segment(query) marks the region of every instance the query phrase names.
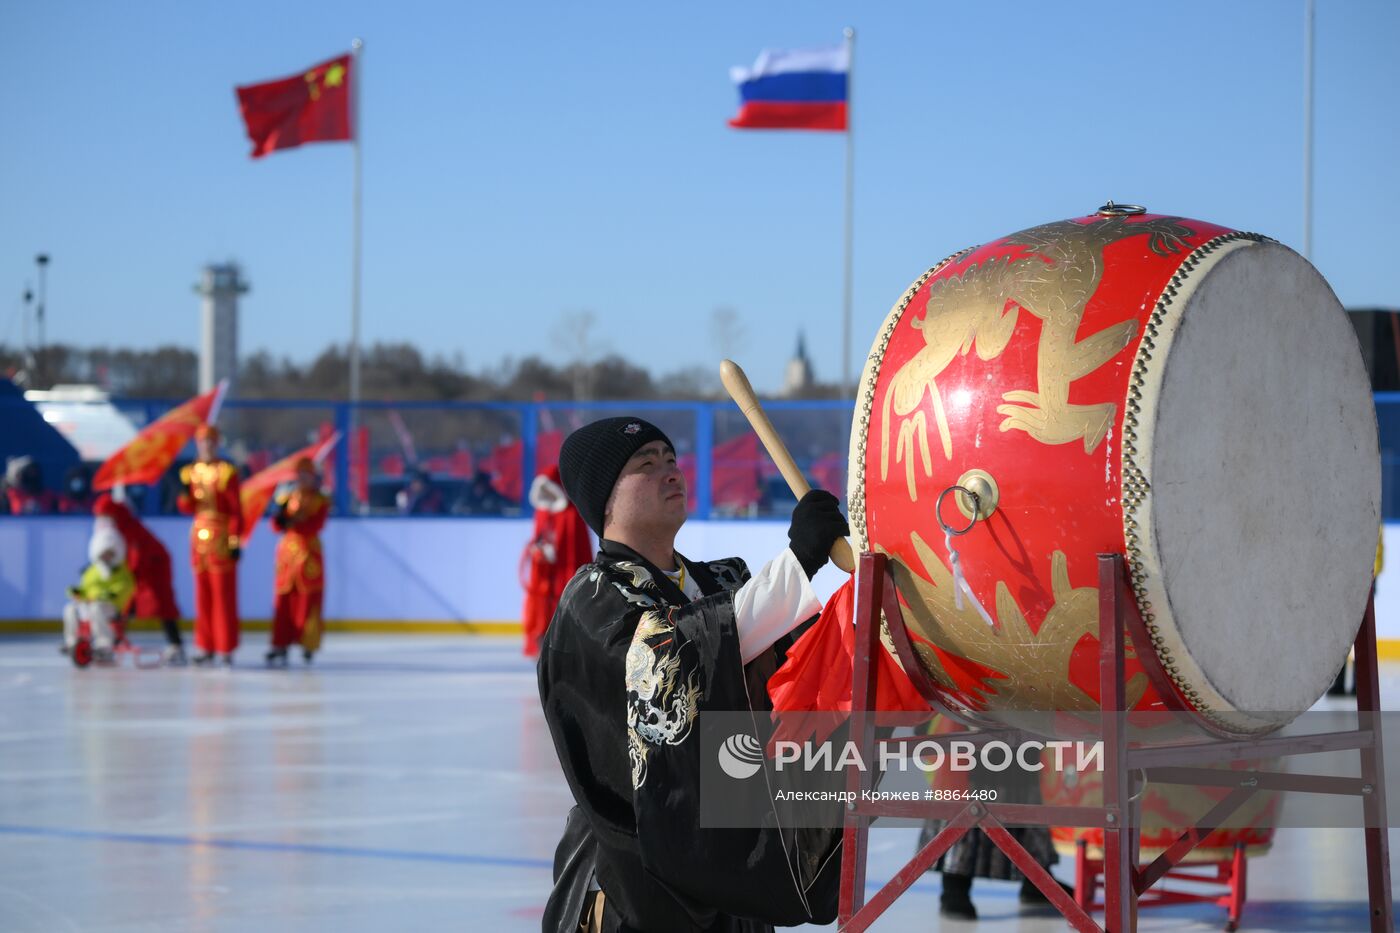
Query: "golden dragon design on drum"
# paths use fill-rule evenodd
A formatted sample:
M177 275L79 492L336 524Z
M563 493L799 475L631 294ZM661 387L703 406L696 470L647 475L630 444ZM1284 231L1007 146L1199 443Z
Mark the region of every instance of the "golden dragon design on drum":
M1006 254L990 257L931 284L923 318L910 319L910 326L921 332L926 345L897 372L885 397L882 426L881 479L888 479L891 421L901 418L893 458L905 463L910 499L917 501L915 458L917 454L926 477L934 474L923 403L925 393L931 397L935 425L945 459L952 458L952 442L945 405L937 380L955 358L976 349L978 358L987 362L1000 356L1010 342L1022 309L1041 321L1034 390L1008 390L996 411L1004 416L999 430L1021 430L1042 443L1058 445L1082 440L1086 454L1094 451L1113 424L1116 403L1069 404L1070 384L1097 370L1130 344L1137 331L1137 320L1128 319L1076 340L1087 305L1102 281L1104 247L1128 237L1149 236L1151 249L1160 255L1180 251L1195 232L1172 216L1132 222L1119 216L1084 223L1063 221L1035 227L1005 239Z
M933 624L920 630L920 635L940 648L1000 675L984 681L975 692L983 702L995 695L997 709L1076 710L1096 708L1095 700L1067 677L1046 679L1044 672L1069 672L1071 654L1085 635L1097 636L1098 588L1073 586L1069 579L1067 556L1057 549L1051 556L1052 605L1038 628L1033 629L1004 580L995 582L995 627L989 627L971 605L956 606L951 570L916 531L910 538L924 571L923 576L896 559L889 564L899 591L909 601L921 599ZM939 658L916 639L913 646L936 683L952 692L955 683ZM1126 682L1128 709L1135 708L1148 687L1146 676L1137 672Z

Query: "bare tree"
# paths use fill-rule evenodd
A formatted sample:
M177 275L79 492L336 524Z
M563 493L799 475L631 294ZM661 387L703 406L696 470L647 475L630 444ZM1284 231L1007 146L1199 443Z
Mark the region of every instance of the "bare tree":
M542 401L634 399L700 399L720 396L716 365L699 365L670 372L653 372L635 359L608 352L594 338L594 316L587 312L567 316L555 335L558 346L568 348L569 363L560 363L533 356L501 359L474 373L464 370L462 359L449 355L429 356L410 343L374 343L362 352L363 395L369 401ZM164 346L146 349L76 347L64 344L49 344L51 372L57 382L100 385L119 398L176 401L190 397L197 389L198 354L186 347ZM251 351L240 362L237 399L336 400L344 397L348 383L348 357L344 345L334 343L304 363L263 350ZM0 342L0 376L11 376L24 370L25 349ZM274 409L257 409L258 417L274 423L279 419Z
M719 307L712 312L710 326L712 342L721 358L732 358L743 348L744 328L739 313L731 307Z
M574 384L574 399L584 401L593 397L595 369L594 364L602 354L605 346L595 338L597 315L588 309L562 313L554 330L552 341L568 364Z
M718 374L718 365L689 367L664 375L655 381L657 392L662 398L681 399L706 399L718 397L721 390Z

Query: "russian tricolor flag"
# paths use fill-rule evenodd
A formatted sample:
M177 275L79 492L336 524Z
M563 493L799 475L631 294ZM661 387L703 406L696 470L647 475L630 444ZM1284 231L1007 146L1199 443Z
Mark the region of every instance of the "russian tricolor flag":
M800 50L763 50L752 68L731 68L731 77L738 86L741 103L739 113L728 122L731 127L749 129L795 129L844 132L847 128L848 84L850 57L846 45L831 48Z

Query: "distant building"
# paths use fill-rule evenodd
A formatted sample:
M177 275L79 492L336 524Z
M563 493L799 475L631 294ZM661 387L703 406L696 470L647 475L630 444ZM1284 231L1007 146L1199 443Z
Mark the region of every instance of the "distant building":
M202 298L201 316L202 322L201 348L199 363L199 393L210 391L221 380L228 379L231 386L237 372L238 360L238 296L250 290L247 282L241 278L241 270L235 262L204 266L200 282L193 288Z
M802 394L814 384L813 370L805 348L805 337L800 331L795 355L787 362L784 375L782 394L789 397Z

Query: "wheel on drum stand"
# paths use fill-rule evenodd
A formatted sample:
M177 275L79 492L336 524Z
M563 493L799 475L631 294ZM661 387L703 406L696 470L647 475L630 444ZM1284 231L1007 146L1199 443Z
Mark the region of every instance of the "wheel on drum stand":
M74 644L71 653L71 658L74 665L79 668L86 668L91 663L93 656L92 646L90 640L86 638L79 638Z

